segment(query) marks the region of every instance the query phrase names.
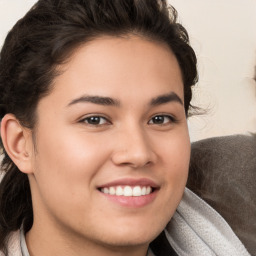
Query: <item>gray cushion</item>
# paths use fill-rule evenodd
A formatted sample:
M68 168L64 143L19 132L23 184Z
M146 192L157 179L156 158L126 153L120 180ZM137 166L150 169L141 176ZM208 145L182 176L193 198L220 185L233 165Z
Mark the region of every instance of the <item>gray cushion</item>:
M234 136L218 137L212 138L199 141L192 144L190 171L187 186L207 202L221 214L229 224L251 254L256 256L256 135L249 136L243 135L232 135Z

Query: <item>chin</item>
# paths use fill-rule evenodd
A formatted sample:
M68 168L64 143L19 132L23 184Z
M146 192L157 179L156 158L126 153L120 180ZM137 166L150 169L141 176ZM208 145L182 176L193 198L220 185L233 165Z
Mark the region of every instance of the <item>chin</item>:
M141 225L137 225L132 228L126 226L125 228L118 228L115 232L113 227L112 232L108 232L107 239L106 238L108 244L112 244L114 246L139 246L143 245L148 244L154 240L162 231L165 227L152 227L152 225L150 225L144 226L142 223Z
M102 223L101 230L101 234L105 237L102 237L107 243L115 245L119 244L120 246L137 245L149 244L151 242L163 231L166 225L170 219L173 212L169 212L165 211L165 214L160 216L155 212L139 214L134 212L132 215L126 216L121 217L119 216L110 220L111 225L108 223Z
M109 246L110 247L135 247L148 245L151 241L153 241L158 234L157 235L153 235L149 234L145 235L146 234L141 235L137 234L138 235L120 235L109 237L106 239L103 238L102 240L104 244Z

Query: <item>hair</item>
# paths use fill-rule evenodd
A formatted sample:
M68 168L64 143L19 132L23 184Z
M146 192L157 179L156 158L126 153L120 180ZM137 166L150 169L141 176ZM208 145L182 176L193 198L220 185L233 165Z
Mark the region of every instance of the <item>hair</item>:
M13 113L23 126L33 130L37 120L36 113L37 105L40 99L50 93L54 78L58 77L57 67L67 61L74 50L81 45L104 35L113 36L120 36L130 34L134 34L156 42L165 43L175 55L180 67L184 84L185 112L188 116L192 94L192 87L197 81L197 60L194 52L189 43L189 38L187 32L182 25L177 22L177 12L172 6L168 6L165 0L43 0L39 0L22 19L17 22L7 36L0 55L0 119L7 113ZM0 250L4 249L9 233L18 229L23 225L25 232L31 228L33 221L33 216L31 194L27 175L19 171L8 155L1 142L3 154L3 160L1 166L4 177L0 185Z

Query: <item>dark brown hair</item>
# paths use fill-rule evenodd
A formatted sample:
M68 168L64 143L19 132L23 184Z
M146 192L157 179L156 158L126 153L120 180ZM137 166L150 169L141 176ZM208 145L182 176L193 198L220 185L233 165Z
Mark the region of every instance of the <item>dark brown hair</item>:
M166 43L175 55L180 66L184 83L185 111L188 115L192 95L191 88L197 80L196 56L189 44L189 39L186 31L177 21L177 14L174 8L167 5L166 0L58 0L39 0L23 18L19 20L7 36L0 57L0 119L7 113L13 113L23 126L33 129L36 124L36 110L39 100L50 92L52 81L57 76L56 67L66 61L67 59L78 46L103 35L118 36L129 34L135 34L154 41ZM33 221L33 215L30 188L27 175L21 173L6 153L2 145L3 154L2 169L5 175L0 185L0 250L3 250L9 233L20 228L23 222L25 232L31 228Z

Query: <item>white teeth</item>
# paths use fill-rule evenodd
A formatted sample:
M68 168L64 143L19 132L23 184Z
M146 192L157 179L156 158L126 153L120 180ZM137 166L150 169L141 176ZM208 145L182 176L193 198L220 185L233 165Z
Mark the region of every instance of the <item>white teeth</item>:
M109 194L111 195L115 195L116 192L114 187L110 187L109 190Z
M116 193L114 193L118 196L124 195L123 194L123 190L121 186L118 186L116 189Z
M146 194L150 194L152 191L151 187L147 187L146 190Z
M112 186L108 188L106 187L102 188L101 191L102 192L106 194L114 195L119 196L126 196L128 197L133 196L135 197L147 195L151 193L152 192L152 188L149 186L133 186L135 187L130 186L126 186L124 187L120 186L114 187Z
M143 187L141 193L142 195L146 195L146 189L147 191L146 187Z
M109 193L109 189L107 188L103 188L103 193L108 194Z
M132 191L133 196L141 196L142 194L142 190L140 186L135 186L133 189L133 193Z
M133 192L133 191L132 187L128 186L125 186L124 190L123 191L123 195L126 196L132 196Z

